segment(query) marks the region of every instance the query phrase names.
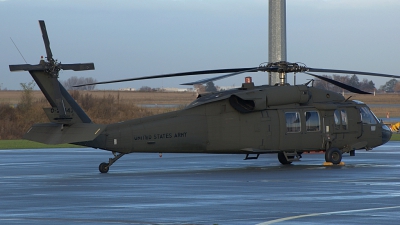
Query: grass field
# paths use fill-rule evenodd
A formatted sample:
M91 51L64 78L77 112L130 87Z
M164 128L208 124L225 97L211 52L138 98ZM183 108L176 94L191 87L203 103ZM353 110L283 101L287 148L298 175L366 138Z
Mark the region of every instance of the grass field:
M27 140L0 140L0 149L34 149L53 148L82 148L82 146L80 146L69 144L52 145L48 145L40 143Z
M389 93L391 94L377 94L374 96L373 94L369 95L355 94L345 94L344 97L347 98L351 96L350 100L359 100L368 104L400 104L400 94L395 94Z
M400 141L400 134L398 133L393 133L391 138L390 141Z
M378 107L370 106L371 110L374 112L377 117L382 118L386 117L389 112L390 117L400 117L400 108L394 105L400 105L400 94L377 94L376 96L372 95L349 94L345 94L345 98L351 97L350 99L354 100L358 100L363 102L367 104L367 105L371 104L388 105L385 107Z

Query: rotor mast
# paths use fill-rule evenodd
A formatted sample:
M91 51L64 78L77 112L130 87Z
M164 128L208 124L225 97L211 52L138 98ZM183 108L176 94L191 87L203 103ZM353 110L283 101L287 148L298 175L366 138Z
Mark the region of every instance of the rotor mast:
M286 0L269 0L269 47L269 55L268 62L273 63L283 61L287 62L286 37ZM269 85L274 85L278 83L280 85L284 85L287 81L286 76L286 72L269 72Z

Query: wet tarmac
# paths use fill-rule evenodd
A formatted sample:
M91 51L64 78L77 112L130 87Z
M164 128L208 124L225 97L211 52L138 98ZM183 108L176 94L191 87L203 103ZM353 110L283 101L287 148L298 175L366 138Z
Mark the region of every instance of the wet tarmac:
M355 157L344 155L345 166L322 166L324 156L320 154L304 154L302 161L289 166L281 166L274 155L261 155L258 160L243 160L243 155L164 154L161 159L158 154L133 154L124 156L111 167L109 174L100 174L97 167L99 163L107 160L111 153L104 151L88 149L0 150L0 224L264 224L399 224L400 218L400 142L391 142L370 152L358 151Z

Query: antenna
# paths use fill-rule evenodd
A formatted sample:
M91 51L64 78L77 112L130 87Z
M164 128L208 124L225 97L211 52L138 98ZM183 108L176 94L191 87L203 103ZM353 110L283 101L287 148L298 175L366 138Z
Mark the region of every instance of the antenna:
M25 62L26 64L27 62L22 54L15 43L11 37L10 38L11 40L18 51Z

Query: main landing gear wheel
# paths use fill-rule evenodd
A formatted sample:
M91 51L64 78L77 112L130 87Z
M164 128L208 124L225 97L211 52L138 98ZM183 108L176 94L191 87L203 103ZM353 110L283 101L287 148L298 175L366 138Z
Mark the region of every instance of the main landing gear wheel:
M280 163L284 165L288 165L292 163L292 161L288 161L284 153L283 152L279 152L278 155L278 159ZM288 156L289 159L293 159L295 157L293 156Z
M331 163L336 165L341 163L342 157L342 152L337 148L329 148L325 153L325 158L326 162L331 162Z
M100 164L99 167L99 171L102 173L107 173L109 170L109 164L104 162Z

